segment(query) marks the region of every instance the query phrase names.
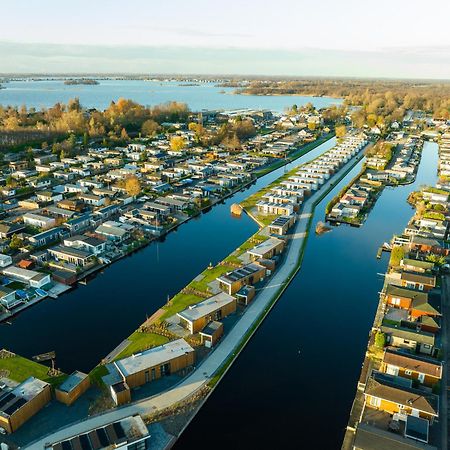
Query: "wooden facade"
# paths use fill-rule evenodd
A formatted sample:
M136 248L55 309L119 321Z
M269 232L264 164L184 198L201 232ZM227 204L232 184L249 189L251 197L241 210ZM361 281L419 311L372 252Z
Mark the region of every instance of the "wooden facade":
M4 428L9 433L13 433L50 402L52 398L52 393L50 384L46 383L43 389L32 398L27 401L18 409L10 415L4 413L0 410L0 427Z
M80 372L74 372L69 378L69 379L57 388L55 390L55 396L57 400L69 406L73 403L85 392L89 389L90 385L90 381L89 376Z
M193 365L195 361L195 353L191 352L167 361L165 363L155 366L149 367L137 373L131 374L125 377L127 383L130 388L134 388L155 380L160 378L165 375L178 372Z

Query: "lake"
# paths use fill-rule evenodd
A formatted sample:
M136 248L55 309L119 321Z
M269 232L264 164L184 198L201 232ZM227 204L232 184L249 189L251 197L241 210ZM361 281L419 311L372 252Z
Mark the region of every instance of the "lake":
M48 108L59 102L67 103L69 99L78 97L83 107L102 109L107 108L112 100L116 100L122 97L127 98L144 105L154 105L172 101L187 103L191 110L196 111L204 109L239 109L243 108L258 109L269 109L280 113L295 103L300 106L310 102L317 108L321 108L334 104L341 104L343 100L324 97L281 96L263 96L233 95L234 88L217 88L214 83L201 83L195 86L186 86L179 82L171 81L167 82L134 80L100 80L98 85L65 85L63 80L48 81L12 81L3 85L6 89L0 89L0 105L25 106L39 108L44 107Z

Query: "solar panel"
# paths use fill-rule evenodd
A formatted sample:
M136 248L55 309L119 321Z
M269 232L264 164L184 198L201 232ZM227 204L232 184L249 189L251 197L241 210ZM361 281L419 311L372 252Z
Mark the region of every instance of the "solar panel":
M67 441L62 442L62 446L63 450L72 450L72 447L70 441L67 440Z
M15 402L10 405L4 412L8 415L11 415L19 409L25 404L28 403L26 402L28 401L23 398L18 398Z
M99 439L102 446L105 447L111 444L104 428L102 428L97 430L97 435Z
M119 439L121 439L125 438L125 433L120 423L119 422L115 422L114 424L113 422L113 427Z
M79 436L81 446L83 450L90 450L92 449L91 444L87 435L88 434L84 434Z
M7 394L7 395L0 399L0 409L5 405L11 401L11 400L15 398L15 395L12 393Z

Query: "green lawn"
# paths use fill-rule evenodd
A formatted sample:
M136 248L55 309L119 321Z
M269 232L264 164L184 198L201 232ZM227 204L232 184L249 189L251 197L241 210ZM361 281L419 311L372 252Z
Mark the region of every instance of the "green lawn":
M49 383L54 386L59 384L68 376L64 374L56 377L49 377L47 374L49 369L48 367L17 355L10 358L0 359L0 371L8 371L7 377L19 383L32 376L41 380Z
M198 303L203 300L203 298L192 294L179 293L173 297L171 301L170 305L166 305L162 308L166 311L159 317L159 321L161 322L166 319L183 310L190 305Z
M194 280L187 286L202 292L208 293L208 284L213 281L218 277L234 269L232 266L224 265L218 265L212 268L208 268L202 272L203 278L199 281Z
M103 382L102 377L108 374L108 369L103 365L97 365L89 374L89 376L91 383L96 384L96 385L101 387L105 386Z
M168 342L170 340L166 337L158 334L153 333L149 333L136 331L127 339L131 342L120 354L116 356L115 360L124 358L152 347L160 346Z

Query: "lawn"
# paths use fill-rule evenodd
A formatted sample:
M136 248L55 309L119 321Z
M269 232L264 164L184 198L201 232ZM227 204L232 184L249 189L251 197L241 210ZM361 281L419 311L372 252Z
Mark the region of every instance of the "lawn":
M105 386L103 382L102 377L108 374L108 369L103 365L98 365L89 373L89 377L91 381L91 383L95 384L98 386L103 387Z
M116 356L115 360L124 358L152 347L156 347L164 344L168 342L170 338L154 333L150 333L135 331L128 339L130 343L120 354Z
M55 386L61 383L67 376L66 374L55 377L48 377L48 367L17 355L15 357L0 359L0 371L7 371L7 377L14 381L19 382L19 383L27 379L32 376Z
M208 268L202 272L203 278L199 281L194 280L187 286L190 288L207 293L209 293L208 284L213 281L218 277L234 269L232 266L224 265L218 265L212 268Z
M183 310L190 305L198 303L203 300L203 298L192 294L179 293L173 297L170 302L170 305L166 305L162 308L166 311L157 319L161 322L170 317Z

